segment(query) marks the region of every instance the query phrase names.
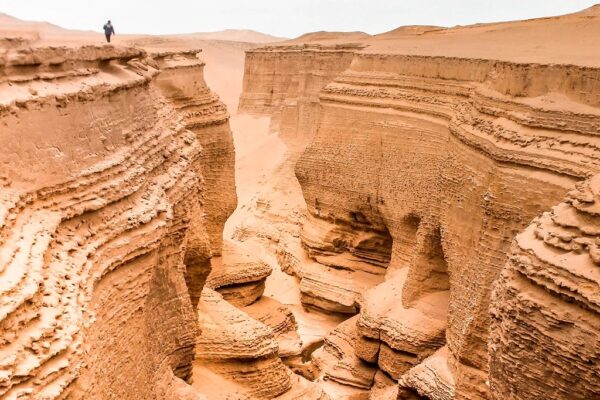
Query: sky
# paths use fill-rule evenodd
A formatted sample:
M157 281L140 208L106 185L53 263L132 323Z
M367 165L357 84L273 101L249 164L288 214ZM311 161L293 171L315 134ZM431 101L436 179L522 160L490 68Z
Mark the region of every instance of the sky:
M66 28L99 31L106 20L111 19L117 33L165 34L215 31L227 29L251 29L277 36L294 37L304 33L323 30L332 31L361 31L373 34L388 31L403 25L416 25L420 24L444 26L464 25L480 22L493 22L558 15L577 11L591 6L600 0L366 0L136 0L0 0L0 11L18 18L28 20L47 21Z

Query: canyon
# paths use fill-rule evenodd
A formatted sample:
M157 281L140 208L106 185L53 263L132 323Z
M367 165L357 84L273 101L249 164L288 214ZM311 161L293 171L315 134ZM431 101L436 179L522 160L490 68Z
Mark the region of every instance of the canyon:
M167 36L123 35L112 45L100 45L94 35L0 16L8 28L0 29L0 289L0 399L443 399L594 399L600 395L600 60L595 39L600 33L600 7L558 17L459 27L407 26L382 34L315 32L288 41L244 32Z

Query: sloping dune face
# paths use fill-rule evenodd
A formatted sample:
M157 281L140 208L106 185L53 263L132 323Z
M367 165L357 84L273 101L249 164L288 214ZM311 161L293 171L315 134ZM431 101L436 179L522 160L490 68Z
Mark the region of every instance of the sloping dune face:
M576 182L600 172L600 105L597 60L586 56L587 40L580 51L571 49L559 64L552 50L553 38L539 32L592 35L600 26L596 10L581 14L545 20L392 35L364 40L343 70L319 92L313 120L297 118L298 124L309 123L302 131L315 133L295 167L308 210L301 236L303 247L314 263L302 273L305 303L335 312L359 313L354 332L355 355L391 376L400 398L450 399L455 398L568 398L571 386L574 398L593 398L598 395L598 311L592 293L597 290L597 266L588 260L575 267L582 248L596 257L595 184L574 197L570 204L582 214L556 224L585 240L572 247L559 245L570 238L552 239L556 233L538 233L557 259L547 260L533 247L519 239L508 264L512 240L535 217L558 203ZM246 77L241 107L282 115L297 100L296 91L279 90L282 78L300 82L320 69L313 53L279 46L251 51L246 59ZM292 56L316 61L311 67L295 72L288 61ZM504 273L491 305L491 289L505 267ZM274 68L268 75L255 73L266 63ZM509 52L491 54L490 45ZM589 347L575 357L577 346ZM355 380L368 388L362 375ZM516 35L523 41L509 46ZM289 129L281 118L282 132ZM344 374L341 384L352 381ZM343 47L340 42L322 45ZM490 305L494 321L490 327Z
M108 46L60 47L34 47L9 39L10 48L0 48L0 185L0 291L0 321L2 332L0 347L0 398L163 399L198 398L185 382L190 378L198 327L193 304L197 301L210 268L210 256L220 253L223 224L236 205L233 175L234 152L226 109L204 83L201 63L194 51L150 55L141 50Z

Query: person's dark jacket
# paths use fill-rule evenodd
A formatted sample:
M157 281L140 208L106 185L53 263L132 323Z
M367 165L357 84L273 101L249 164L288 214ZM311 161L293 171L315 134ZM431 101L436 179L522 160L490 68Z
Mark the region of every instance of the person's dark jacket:
M112 25L108 23L104 25L103 28L106 36L108 36L112 34L114 35L115 33L114 29Z

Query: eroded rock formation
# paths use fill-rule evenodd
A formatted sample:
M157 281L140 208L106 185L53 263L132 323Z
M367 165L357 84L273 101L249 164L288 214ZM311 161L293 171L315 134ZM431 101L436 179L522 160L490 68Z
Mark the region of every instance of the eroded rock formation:
M600 392L600 316L599 301L600 287L600 175L579 184L576 189L570 192L564 201L533 221L531 225L516 237L509 259L496 286L491 308L492 320L490 347L490 382L493 399L539 398L558 399L572 398L584 399L597 397Z
M247 195L223 245L223 225L235 207L233 143L226 109L202 78L202 63L185 39L173 47L166 38L130 37L136 47L90 46L52 47L34 35L0 39L0 256L0 398L79 399L462 399L597 398L600 394L600 209L600 130L599 63L592 54L600 24L598 8L559 18L458 28L404 27L382 35L319 33L248 51L239 111L271 117L273 136L266 138L279 159L264 161L272 176L255 195ZM580 39L578 48L564 45Z
M194 364L194 387L201 393L212 399L287 399L328 400L327 396L319 386L294 373L282 361L289 357L299 354L301 344L295 331L295 321L288 309L268 298L263 298L241 310L227 301L217 292L205 287L198 309L199 324L202 330L197 340L196 357Z
M362 46L359 45L322 46L318 45L298 45L268 46L250 50L246 54L243 91L240 97L239 111L256 115L271 115L271 129L278 132L278 138L285 144L284 162L263 191L255 201L254 213L257 221L253 223L246 222L242 227L238 227L234 237L243 242L250 237L260 237L268 239L274 248L279 263L284 270L299 276L306 261L303 257L299 237L300 226L306 207L302 198L300 187L295 179L294 171L297 160L314 136L320 113L318 93L342 71L350 64L354 50Z
M223 247L223 256L212 259L212 270L208 280L206 286L217 291L230 303L238 307L248 306L258 300L263 294L265 287L265 280L271 273L271 267L249 253L239 246L234 243L226 241Z
M197 362L200 366L204 366L230 381L235 383L240 387L239 394L264 399L273 398L282 394L289 390L292 384L291 373L282 362L278 355L278 345L270 328L252 318L223 299L218 293L207 288L203 291L203 296L198 308L199 321L203 331L199 337L197 349ZM231 388L206 388L210 390L221 390L225 391Z
M543 48L553 45L536 31L593 34L600 25L597 9L564 17L507 24L446 30L437 28L399 30L352 45L328 39L319 44L290 43L254 50L248 54L241 110L272 113L281 132L301 132L312 138L295 167L307 208L301 233L303 252L283 251L282 268L301 277L302 303L331 311L359 314L354 331L342 324L314 357L325 375L351 385L363 385L365 380L354 365L353 356L379 368L372 381L373 393L402 398L535 398L546 395L552 383L542 381L552 367L563 386L554 396L564 399L574 374L583 380L572 392L577 399L597 395L598 361L594 344L575 357L576 344L598 333L598 315L584 310L594 305L588 298L597 285L591 260L569 276L553 268L511 257L492 306L495 324L490 326L490 298L493 284L508 259L511 241L535 216L554 206L577 181L600 171L597 61L585 58L585 45L560 62ZM301 81L312 71L320 71L318 53L327 47L354 53L349 64L318 92L318 104L311 104L313 119L302 115L295 90L287 90L291 74ZM576 252L585 244L560 234L537 232L549 246ZM548 314L557 301L571 296L586 304L569 312ZM522 352L523 359L550 352L531 365L538 365L529 375L517 347L530 342L540 346ZM489 51L498 43L506 43L514 35L527 38L503 53ZM581 323L581 331L574 337L554 327L558 322ZM522 281L526 278L548 298L535 298ZM257 72L265 64L273 67L264 76ZM578 374L569 369L572 356L576 359ZM488 363L488 340L492 329L491 359ZM585 239L591 255L595 254L595 245ZM532 247L520 247L522 252L538 254ZM286 124L285 109L295 112ZM525 322L526 313L540 313ZM581 198L591 201L589 189Z
M235 206L233 174L233 148L226 109L203 82L201 62L194 51L150 55L140 49L105 46L59 47L29 46L28 42L11 40L0 51L0 117L1 237L0 252L1 290L0 397L5 398L166 399L199 398L185 381L190 379L198 329L190 297L198 296L208 273L211 255L220 253L222 225Z

